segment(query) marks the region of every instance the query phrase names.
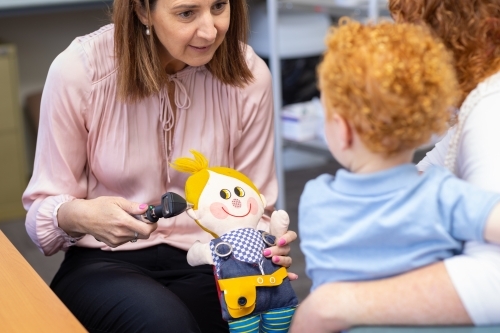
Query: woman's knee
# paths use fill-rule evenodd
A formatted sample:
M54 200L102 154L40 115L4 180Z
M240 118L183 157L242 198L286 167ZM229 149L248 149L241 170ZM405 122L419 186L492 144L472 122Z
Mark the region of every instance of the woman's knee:
M154 279L137 271L114 267L110 265L100 265L100 269L82 269L72 274L68 274L52 287L56 293L71 311L90 332L183 332L200 332L195 319L188 308L180 298Z

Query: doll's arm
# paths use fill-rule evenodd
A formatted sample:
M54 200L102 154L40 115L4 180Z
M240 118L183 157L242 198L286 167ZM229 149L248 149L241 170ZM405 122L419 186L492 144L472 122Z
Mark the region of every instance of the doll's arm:
M289 216L286 211L282 210L278 210L273 212L271 216L270 227L270 233L277 238L281 237L282 236L287 232L289 224L290 221Z
M203 243L196 241L191 247L188 251L187 256L187 260L190 266L196 266L200 265L207 264L213 265L214 263L212 257L210 248L209 243Z

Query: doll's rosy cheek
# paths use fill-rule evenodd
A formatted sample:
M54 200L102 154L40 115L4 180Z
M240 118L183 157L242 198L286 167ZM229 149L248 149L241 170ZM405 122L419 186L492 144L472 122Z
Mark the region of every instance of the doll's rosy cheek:
M258 207L259 207L257 202L255 198L254 199L253 197L248 200L248 206L251 207L250 210L250 214L255 215L258 213Z
M215 202L210 205L210 211L214 217L219 219L223 219L227 218L228 214L224 209L226 207L221 203Z

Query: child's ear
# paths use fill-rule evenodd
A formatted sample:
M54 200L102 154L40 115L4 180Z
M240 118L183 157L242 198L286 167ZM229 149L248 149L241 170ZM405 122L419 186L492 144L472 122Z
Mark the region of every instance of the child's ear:
M337 131L336 130L337 137L339 144L339 148L343 150L344 150L351 147L352 143L352 129L350 125L345 118L336 113L334 113L332 117L333 117L333 122L335 123Z
M198 218L196 212L191 208L190 208L186 210L187 215L194 220L198 220Z

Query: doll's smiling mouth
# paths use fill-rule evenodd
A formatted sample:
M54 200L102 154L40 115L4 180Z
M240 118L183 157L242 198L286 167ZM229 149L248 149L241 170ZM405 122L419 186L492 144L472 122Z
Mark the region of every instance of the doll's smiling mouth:
M244 217L248 215L249 215L250 212L252 207L251 202L250 205L249 209L247 213L243 215L234 215L225 210L225 209L223 206L222 209L226 214L227 214L234 217Z

